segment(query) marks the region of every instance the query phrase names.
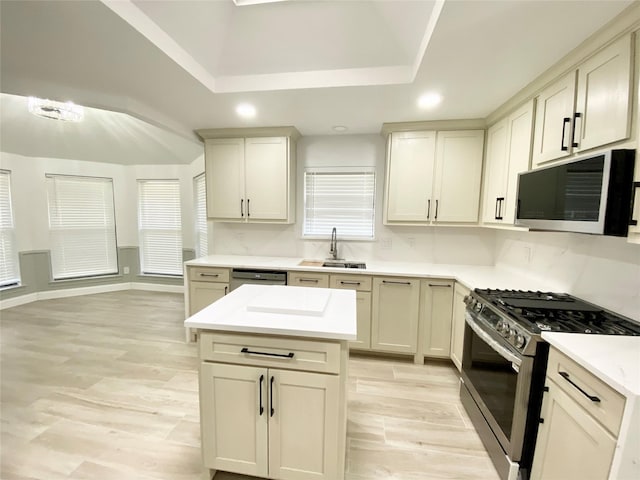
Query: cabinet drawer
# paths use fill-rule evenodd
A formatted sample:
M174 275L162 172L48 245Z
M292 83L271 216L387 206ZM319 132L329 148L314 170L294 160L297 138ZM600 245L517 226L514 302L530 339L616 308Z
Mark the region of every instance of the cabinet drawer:
M288 272L288 285L297 286L329 288L329 274L306 272Z
M359 291L371 291L372 279L371 277L356 275L332 275L330 277L330 288L341 289L353 289Z
M571 359L554 348L550 349L547 371L547 377L553 380L559 387L617 437L619 431L626 398ZM593 399L588 398L587 395L593 397Z
M229 269L224 268L210 267L188 267L188 274L190 280L195 280L205 282L218 282L229 283Z
M340 367L340 343L293 339L287 339L263 336L229 333L202 332L199 341L199 350L200 360L209 361L285 369L311 371L330 373L339 373ZM249 350L243 353L243 349Z

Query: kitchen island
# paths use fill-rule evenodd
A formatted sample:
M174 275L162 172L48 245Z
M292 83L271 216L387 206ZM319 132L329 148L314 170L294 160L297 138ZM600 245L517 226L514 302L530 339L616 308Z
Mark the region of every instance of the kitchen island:
M205 469L204 478L210 479L220 470L273 479L344 479L345 461L348 342L356 338L356 300L354 291L285 286L244 285L187 319L184 326L199 331L199 383L202 455Z

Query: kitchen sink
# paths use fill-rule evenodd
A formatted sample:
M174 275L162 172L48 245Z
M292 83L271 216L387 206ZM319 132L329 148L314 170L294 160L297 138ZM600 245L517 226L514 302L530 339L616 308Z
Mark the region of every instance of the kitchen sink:
M361 262L355 262L340 260L332 260L330 261L324 261L322 264L323 267L341 268L354 269L366 269L366 264Z

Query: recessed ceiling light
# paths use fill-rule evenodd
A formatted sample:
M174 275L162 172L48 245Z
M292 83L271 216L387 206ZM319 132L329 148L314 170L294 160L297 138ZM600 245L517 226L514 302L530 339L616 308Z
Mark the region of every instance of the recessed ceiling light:
M336 125L331 128L336 132L344 132L348 130L348 127L341 125Z
M244 103L245 104L241 104L236 107L236 113L240 116L244 118L251 118L255 117L256 113L256 109L253 105Z
M442 95L435 93L429 93L421 96L418 100L418 104L420 108L426 108L424 109L433 108L442 102Z
M71 102L60 102L47 99L43 99L35 97L28 97L28 111L37 116L57 120L74 122L78 122L82 120L84 116L84 108Z

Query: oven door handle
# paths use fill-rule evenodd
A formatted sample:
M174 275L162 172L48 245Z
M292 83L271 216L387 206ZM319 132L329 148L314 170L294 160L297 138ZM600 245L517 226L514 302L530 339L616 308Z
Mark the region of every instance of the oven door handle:
M493 338L484 330L482 326L478 324L471 314L468 311L464 313L466 322L479 337L490 347L503 358L519 368L523 360L506 348Z

